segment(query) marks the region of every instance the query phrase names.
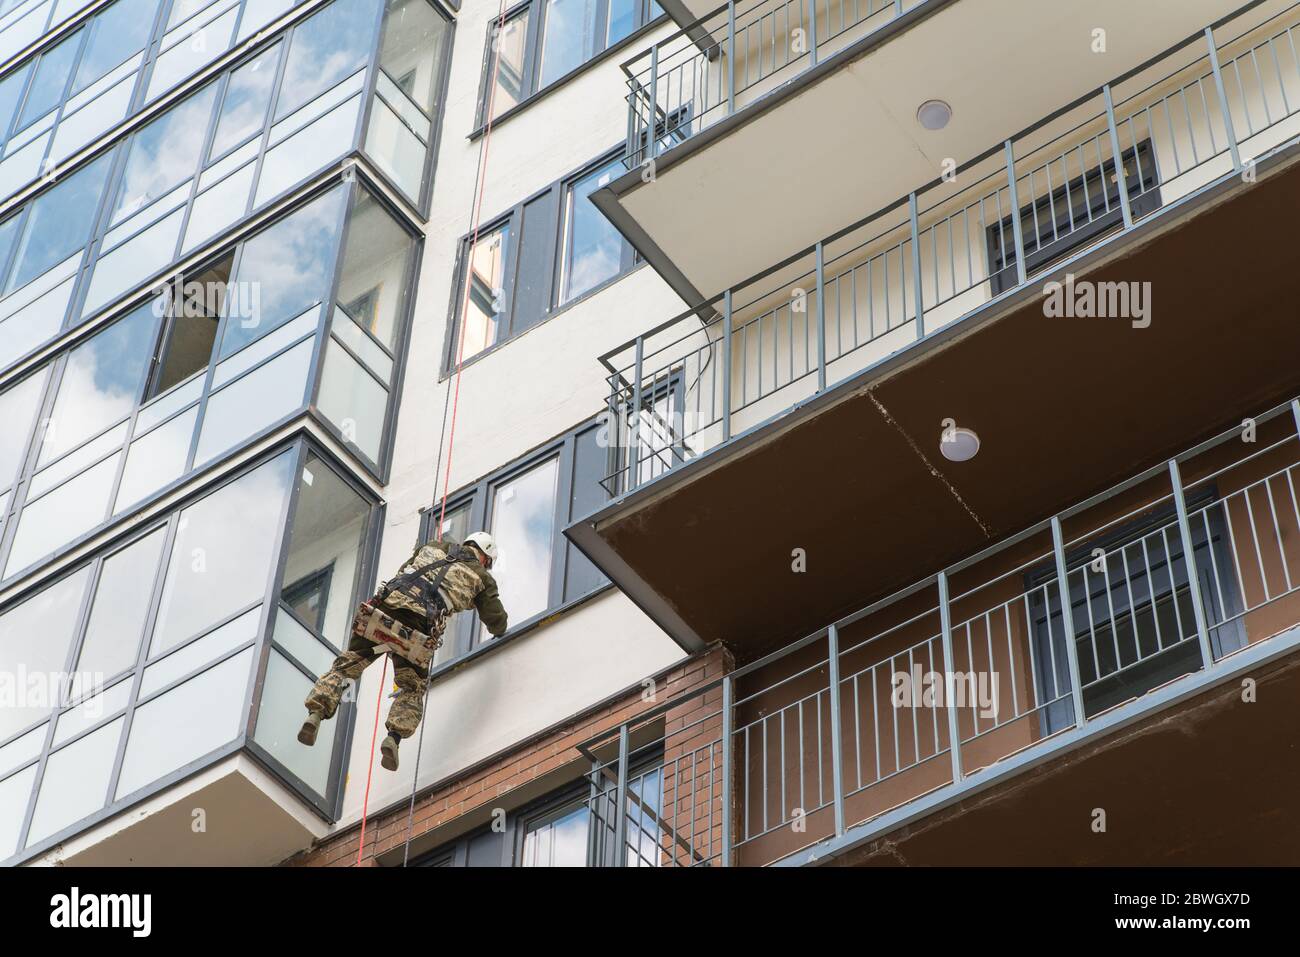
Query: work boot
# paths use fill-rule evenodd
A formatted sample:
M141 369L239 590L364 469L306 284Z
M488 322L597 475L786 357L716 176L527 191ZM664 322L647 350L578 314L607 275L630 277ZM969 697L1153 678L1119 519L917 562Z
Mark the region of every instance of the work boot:
M398 751L400 739L394 734L390 733L381 744L381 766L390 771L396 771L398 767Z
M315 712L309 712L307 718L304 722L298 733L298 738L299 742L307 746L313 746L316 740L318 731L322 718L320 714Z

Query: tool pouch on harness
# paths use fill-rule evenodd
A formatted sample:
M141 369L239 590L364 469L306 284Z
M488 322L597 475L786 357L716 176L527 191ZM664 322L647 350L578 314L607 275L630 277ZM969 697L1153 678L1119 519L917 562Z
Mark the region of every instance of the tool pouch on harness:
M427 668L434 653L442 645L441 628L436 628L434 634L430 635L411 628L394 619L392 615L370 603L364 602L359 607L353 620L353 635L371 642L383 650L390 651L406 659L417 666Z

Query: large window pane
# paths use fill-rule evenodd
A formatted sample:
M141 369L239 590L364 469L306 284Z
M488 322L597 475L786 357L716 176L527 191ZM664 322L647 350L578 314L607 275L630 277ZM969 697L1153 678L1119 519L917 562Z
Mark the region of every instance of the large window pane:
M22 669L30 681L35 681L46 691L62 692L60 687L88 578L88 569L82 569L48 587L0 616L0 674L17 675ZM28 695L11 707L0 708L0 741L51 713L56 702L52 699L40 700L34 695ZM32 635L40 635L40 641L34 641Z
M520 864L525 867L584 867L588 861L588 833L591 814L584 800L579 800L559 811L553 812L527 825Z
M154 581L164 539L164 530L160 528L105 560L97 587L84 643L75 670L92 674L99 673L106 680L135 664L152 596Z
M354 610L352 601L370 512L370 506L353 488L313 454L309 455L299 478L299 497L289 541L289 549L284 572L282 599L293 608L303 622L338 645L345 644L344 635Z
M118 719L52 754L47 762L27 842L31 846L98 810L104 806L124 719Z
M115 798L121 798L173 772L237 737L245 721L243 707L253 654L251 647L141 706L135 712Z
M341 187L330 191L247 241L244 248L236 280L248 294L244 299L253 305L250 314L228 322L222 340L220 356L225 357L298 315L327 295L327 283L336 252L341 209L346 191Z
M0 393L0 490L7 489L15 478L27 448L48 373L44 369Z
M389 77L427 114L431 115L436 104L443 71L443 54L446 34L451 28L449 22L434 10L428 0L388 0L385 8L380 56L380 64Z
M526 95L525 56L530 11L526 10L502 25L494 40L498 49L494 51L489 47L489 66L495 56L497 66L494 82L495 89L488 92L493 114L497 116L521 102ZM492 29L497 30L494 22ZM485 108L489 100L485 99Z
M521 622L545 610L549 603L556 492L559 458L553 458L496 488L491 509L491 531L500 546L501 557L494 569L502 600L513 622Z
M86 244L102 194L111 160L111 152L76 172L36 200L31 210L6 288L7 293L26 283L68 257Z
M314 341L307 340L213 394L206 407L194 464L201 465L261 430L270 426L304 406Z
M374 3L369 0L337 0L333 4L308 19L295 31L291 39L283 84L275 116L280 119L308 102L360 68L371 53L375 40L376 19Z
M282 46L277 44L232 73L224 96L210 155L216 157L242 142L263 126Z
M282 512L291 482L292 453L285 453L212 493L181 513L150 653L158 654L201 632L265 595L270 575L270 565L282 527Z
M37 765L32 765L26 769L0 781L0 857L11 856L17 849L17 845L35 780Z
M621 166L621 160L613 160L576 182L569 188L566 204L563 302L576 297L618 274L621 267L623 248L622 237L606 217L601 214L590 200L591 193L609 183Z
M596 20L601 0L544 0L545 14L539 87L544 87L578 67L596 54Z
M73 541L103 522L107 515L109 498L121 455L117 453L81 473L23 508L5 568L6 577L14 574Z
M302 704L313 682L274 649L269 659L254 736L255 740L319 795L325 795L337 729L327 723L314 747L305 749L297 740L296 735L302 723Z
M148 41L153 29L158 0L119 0L94 18L87 29L89 38L80 60L72 92L80 91L142 49Z
M27 94L18 128L24 128L32 121L44 115L60 103L67 87L68 78L76 58L81 38L80 33L76 33L42 55L37 63L35 77Z
M146 303L69 353L38 459L42 464L75 447L129 413L141 399L145 376L149 372L158 322L151 303Z
M353 444L373 462L379 463L388 398L388 392L346 352L332 338L328 344L317 405L319 411L337 426L347 441Z
M179 184L195 174L211 116L217 85L213 83L170 110L138 132L132 140L112 221L118 223L127 215L164 196Z
M396 222L369 192L358 191L353 205L339 283L338 301L355 321L391 350L395 350L399 323L406 310L408 269L414 238Z
M497 342L500 336L504 293L503 289L506 260L510 241L510 225L506 224L481 236L470 254L469 282L470 286L467 309L461 331L464 343L453 343L451 361L454 365L458 349L465 360Z

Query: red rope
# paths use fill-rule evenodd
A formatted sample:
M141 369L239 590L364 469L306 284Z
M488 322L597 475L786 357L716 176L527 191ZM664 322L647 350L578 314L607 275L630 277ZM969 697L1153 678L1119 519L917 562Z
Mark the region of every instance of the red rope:
M448 498L465 340L465 317L468 309L474 253L478 243L485 174L493 125L497 72L499 67L501 35L505 20L506 0L500 0L496 28L493 37L494 48L485 126L480 146L480 154L476 177L472 215L471 241L468 248L462 305L459 314L457 356L454 373L453 396L443 488L435 538L441 537ZM385 656L384 672L381 678L371 745L366 787L364 791L357 865L361 863L365 846L365 835L369 796L374 764L374 749L385 684L387 656ZM418 786L418 756L417 752L417 779L412 781L412 795Z

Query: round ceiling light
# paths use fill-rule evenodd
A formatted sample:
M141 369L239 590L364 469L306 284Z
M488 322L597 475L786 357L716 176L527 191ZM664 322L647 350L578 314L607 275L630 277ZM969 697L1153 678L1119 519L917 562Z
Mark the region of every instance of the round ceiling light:
M920 106L917 112L917 119L923 128L932 131L941 130L947 126L952 116L952 109L945 101L935 99L927 101Z
M941 436L940 449L944 457L951 461L958 462L964 462L970 460L978 453L980 446L980 440L977 434L972 430L960 427L955 427L944 431Z

